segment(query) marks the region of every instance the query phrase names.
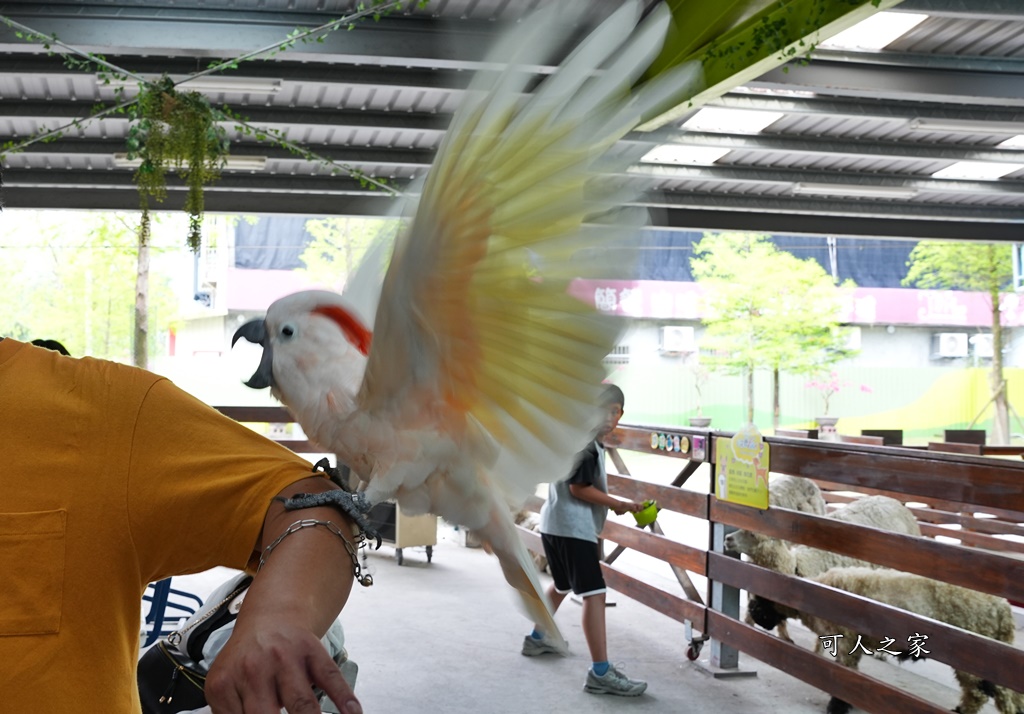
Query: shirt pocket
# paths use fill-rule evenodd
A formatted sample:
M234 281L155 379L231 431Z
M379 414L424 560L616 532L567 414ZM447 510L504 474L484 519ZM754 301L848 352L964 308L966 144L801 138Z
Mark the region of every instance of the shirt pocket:
M0 513L0 636L53 634L59 632L62 609L65 555L66 510L55 510L29 513Z

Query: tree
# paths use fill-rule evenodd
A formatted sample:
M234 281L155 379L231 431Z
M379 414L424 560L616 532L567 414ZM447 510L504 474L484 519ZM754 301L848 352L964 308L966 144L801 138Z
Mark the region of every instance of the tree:
M953 289L985 293L990 307L993 350L990 378L991 400L995 406L992 441L997 444L1009 444L1009 411L1005 380L1003 374L1002 347L1005 341L1005 332L1001 322L1000 293L1010 287L1013 278L1012 245L969 242L921 241L912 251L907 264L908 272L902 283L925 289Z
M111 213L61 212L42 213L23 211L4 213L7 231L0 247L0 284L9 286L0 299L0 334L20 339L49 338L60 340L74 356L90 355L128 362L132 360L133 307L135 303L136 239L132 216ZM173 295L167 277L158 277L150 284L153 295L150 308L155 315L154 324L166 329L175 315ZM153 250L161 254L166 240L155 232ZM149 350L156 349L154 332L150 337Z
M813 259L801 260L773 245L765 235L735 233L707 234L694 247L691 269L697 281L706 291L705 336L700 347L708 351L707 362L710 367L731 374L745 374L747 390L747 421L753 421L754 407L753 377L756 369L768 369L772 371L773 424L777 429L780 411L779 376L782 370L797 373L816 372L854 354L847 346L849 331L838 324L842 293L828 273ZM843 287L853 287L849 280Z
M332 217L323 219L310 220L306 222L306 229L314 238L299 257L306 266L305 271L313 282L337 290L343 289L348 276L358 265L363 256L379 234L387 231L393 239L401 222L395 219L361 218L346 217L342 218Z

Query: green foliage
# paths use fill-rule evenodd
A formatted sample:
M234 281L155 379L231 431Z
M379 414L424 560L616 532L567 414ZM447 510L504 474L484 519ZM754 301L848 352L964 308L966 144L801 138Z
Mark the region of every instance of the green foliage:
M115 90L116 106L95 106L89 116L53 129L46 129L24 140L8 141L0 147L0 161L6 154L19 151L34 143L57 140L69 129L82 129L92 120L116 113L127 113L133 121L127 140L128 158L140 158L143 162L133 176L139 192L142 217L138 232L139 243L147 244L151 231L149 199L161 202L166 196L166 173L172 167L182 173L188 188L184 209L190 218L187 243L196 252L201 244L201 227L204 208L204 187L218 178L231 145L218 121L235 121L238 130L261 141L272 141L305 158L328 166L332 175L343 172L355 176L363 187L381 188L398 193L383 180L372 178L353 167L326 159L292 142L279 130L252 127L241 117L224 109L213 109L203 96L195 92L179 92L167 75L154 83L109 62L101 55L84 51L60 41L56 36L38 32L0 14L0 22L13 29L17 39L41 45L50 56L59 53L67 68L96 73L98 84L109 85L112 79L139 81L139 95L134 99L125 101L123 87ZM190 78L238 68L242 61L271 57L294 48L298 43L323 42L329 33L342 28L353 29L355 21L369 17L376 21L401 7L403 0L371 0L358 3L357 12L312 29L295 28L284 40L231 59L215 63ZM417 7L425 7L427 0L420 0Z
M950 289L982 292L993 295L1010 288L1013 276L1012 263L1012 246L1008 244L992 244L971 242L920 241L909 255L907 276L902 281L904 285L927 289Z
M707 291L706 335L702 342L703 360L713 369L730 374L749 372L760 368L798 373L808 373L820 370L854 354L845 347L849 332L837 323L843 292L814 259L801 260L789 253L779 250L762 235L736 233L708 234L695 245L691 268L696 279ZM843 288L854 287L848 282Z
M646 76L651 77L670 67L696 58L704 65L709 86L742 72L763 59L773 56L778 64L794 59L801 64L808 64L817 44L809 38L816 38L822 29L867 4L879 8L881 0L706 0L666 0L676 21L659 56Z
M922 288L955 289L982 292L988 296L991 318L992 339L994 348L990 372L990 384L995 413L993 419L993 442L999 444L1009 443L1009 405L1003 371L1002 350L1004 339L1000 308L1000 293L1011 286L1013 277L1012 258L1013 247L1009 244L994 244L975 242L922 241L912 250L907 264L909 269L903 284Z
M390 239L394 237L401 222L395 219L357 218L331 218L306 221L306 229L315 238L305 249L300 258L306 266L305 271L314 283L337 290L342 290L349 275L358 265L376 236L383 234Z
M0 334L20 339L49 338L60 340L74 356L92 355L126 362L131 362L136 258L137 245L133 225L124 214L109 213L5 211L5 235L0 241L0 311ZM153 273L150 284L151 354L161 353L161 338L176 317L176 303L167 277ZM151 249L159 255L173 241L169 231L158 231Z
M170 78L164 75L158 82L140 85L140 91L130 113L134 121L127 137L128 157L142 159L134 177L139 192L142 215L138 239L146 245L150 234L149 198L162 202L166 196L166 173L172 167L182 175L188 188L184 209L189 216L188 246L198 252L201 242L201 228L204 205L204 187L219 177L221 168L228 154L229 144L223 129L217 125L209 102L197 92L178 92Z

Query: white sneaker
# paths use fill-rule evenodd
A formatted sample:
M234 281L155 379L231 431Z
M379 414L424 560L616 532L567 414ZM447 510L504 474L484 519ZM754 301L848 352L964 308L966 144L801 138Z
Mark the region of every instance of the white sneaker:
M525 656L537 656L547 654L562 654L559 649L552 645L544 638L538 639L530 635L525 636L521 652Z
M596 694L611 694L621 696L638 696L644 693L647 687L647 683L643 681L630 679L613 665L609 665L608 671L602 676L598 676L592 669L588 671L583 691Z

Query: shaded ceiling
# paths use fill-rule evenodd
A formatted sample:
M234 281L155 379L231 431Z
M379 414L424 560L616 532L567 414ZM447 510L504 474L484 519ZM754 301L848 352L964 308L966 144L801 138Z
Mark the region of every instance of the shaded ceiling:
M757 134L683 130L683 119L659 130L660 139L686 147L728 150L720 158L690 165L640 166L636 179L648 184L657 227L851 236L1019 240L1024 212L1024 150L998 146L1024 131L1024 3L1017 0L905 0L892 11L928 14L928 18L881 51L861 52L817 49L809 63L792 62L714 100L709 106L782 115ZM542 0L435 0L420 10L413 1L399 13L260 60L243 62L229 77L248 85L202 89L215 105L226 104L252 126L271 128L322 156L401 186L427 169L469 77L500 28L541 4ZM184 75L206 68L212 61L275 45L298 27L316 27L351 12L357 3L326 0L189 0L30 2L0 2L0 14L141 75ZM5 155L3 201L10 208L138 208L131 169L114 158L124 152L129 120L116 114L72 127L61 136ZM389 195L231 127L233 157L253 157L258 168L229 166L206 194L206 209L212 212L375 215L388 211ZM97 105L114 105L116 93L93 74L67 68L60 58L0 25L0 146L89 117ZM937 178L931 174L964 160L1006 165L1012 171L997 179ZM166 207L182 206L184 185L173 179ZM621 0L592 0L609 9Z

